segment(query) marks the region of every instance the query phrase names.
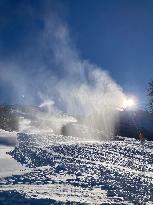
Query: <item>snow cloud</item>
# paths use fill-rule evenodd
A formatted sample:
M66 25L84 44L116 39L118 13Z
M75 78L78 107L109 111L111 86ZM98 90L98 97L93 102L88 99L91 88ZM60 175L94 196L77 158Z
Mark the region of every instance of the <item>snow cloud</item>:
M44 106L47 101L47 106L51 105L50 109L58 111L63 111L69 114L76 115L81 115L92 116L92 123L90 123L98 128L100 126L106 129L106 127L112 130L114 118L114 111L117 108L122 106L124 95L122 90L110 76L106 71L92 63L89 60L81 58L71 38L68 26L65 20L59 16L58 12L53 11L52 7L49 5L49 1L44 1L47 2L40 16L32 7L25 8L31 13L29 15L33 14L31 18L33 21L39 18L39 27L36 37L34 32L27 45L26 49L24 48L22 55L19 54L6 63L1 62L0 66L1 71L1 75L0 79L5 82L8 82L13 87L15 94L12 99L17 103L42 105Z

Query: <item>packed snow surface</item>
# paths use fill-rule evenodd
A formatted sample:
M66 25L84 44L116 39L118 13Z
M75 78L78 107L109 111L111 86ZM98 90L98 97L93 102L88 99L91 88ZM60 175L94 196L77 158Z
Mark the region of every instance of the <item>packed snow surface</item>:
M21 163L18 162L7 153L11 151L12 150L14 150L14 147L12 146L16 146L18 145L17 134L16 132L12 132L6 131L0 129L0 178L4 178L4 177L12 175L12 173L15 174L26 173L24 172L26 168L27 167L22 166Z
M13 171L11 175L7 176L0 175L0 204L15 204L29 204L100 204L133 204L137 205L142 204L153 204L153 143L148 141L142 143L133 139L121 141L80 141L82 140L70 136L56 135L52 133L48 134L32 134L18 133L18 139L19 145L3 157L5 158L9 157L27 169L22 172L17 173L17 170L21 170L21 166Z

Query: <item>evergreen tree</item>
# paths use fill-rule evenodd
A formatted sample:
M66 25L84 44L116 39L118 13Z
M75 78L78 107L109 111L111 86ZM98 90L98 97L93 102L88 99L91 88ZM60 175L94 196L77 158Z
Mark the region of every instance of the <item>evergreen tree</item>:
M148 84L148 95L150 99L149 100L148 106L149 108L149 112L153 113L153 81L150 81Z

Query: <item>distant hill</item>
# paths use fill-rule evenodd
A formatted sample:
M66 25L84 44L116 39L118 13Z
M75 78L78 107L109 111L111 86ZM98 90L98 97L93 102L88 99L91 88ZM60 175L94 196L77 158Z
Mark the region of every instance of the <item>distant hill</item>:
M117 116L116 114L116 118L115 128L113 136L119 136L131 138L137 138L138 140L140 132L143 133L144 137L148 140L153 140L153 115L146 111L141 110L133 111L128 110L126 111L119 111ZM77 117L78 121L77 123L72 123L68 124L62 128L62 134L67 135L80 135L84 136L85 135L90 138L94 137L95 135L97 139L107 139L107 137L103 131L100 127L97 129L91 130L90 127L86 126L86 128L84 122L86 121L82 115L81 117ZM110 139L109 136L108 139Z
M143 136L149 140L153 140L153 115L146 111L140 110L136 110L138 111L125 111L119 112L119 115L118 122L116 125L116 132L115 134L120 136L129 137L138 138L140 132L141 132L145 135Z
M36 106L16 105L0 105L0 129L8 131L19 131L19 127L20 125L21 119L27 120L29 123L29 129L33 129L37 128L38 129L48 130L50 128L57 134L70 135L75 136L73 135L81 136L85 135L85 137L90 137L88 133L90 133L92 139L92 135L97 135L99 140L103 134L103 130L97 129L99 130L90 130L92 129L83 123L83 116L72 117L61 113L54 115L45 111L45 110ZM121 136L125 137L138 138L140 130L148 140L153 140L153 115L152 115L146 111L139 110L137 111L122 111L118 113L118 118L116 122L114 136ZM78 122L73 121L76 118Z

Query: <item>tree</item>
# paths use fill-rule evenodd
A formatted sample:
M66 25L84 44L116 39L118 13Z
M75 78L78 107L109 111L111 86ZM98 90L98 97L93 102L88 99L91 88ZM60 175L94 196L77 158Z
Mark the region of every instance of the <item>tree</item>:
M8 131L14 131L18 130L18 118L14 112L11 108L10 106L4 106L0 105L0 129L2 129Z
M148 96L150 97L148 105L149 111L149 112L153 113L153 81L150 81L148 84Z

